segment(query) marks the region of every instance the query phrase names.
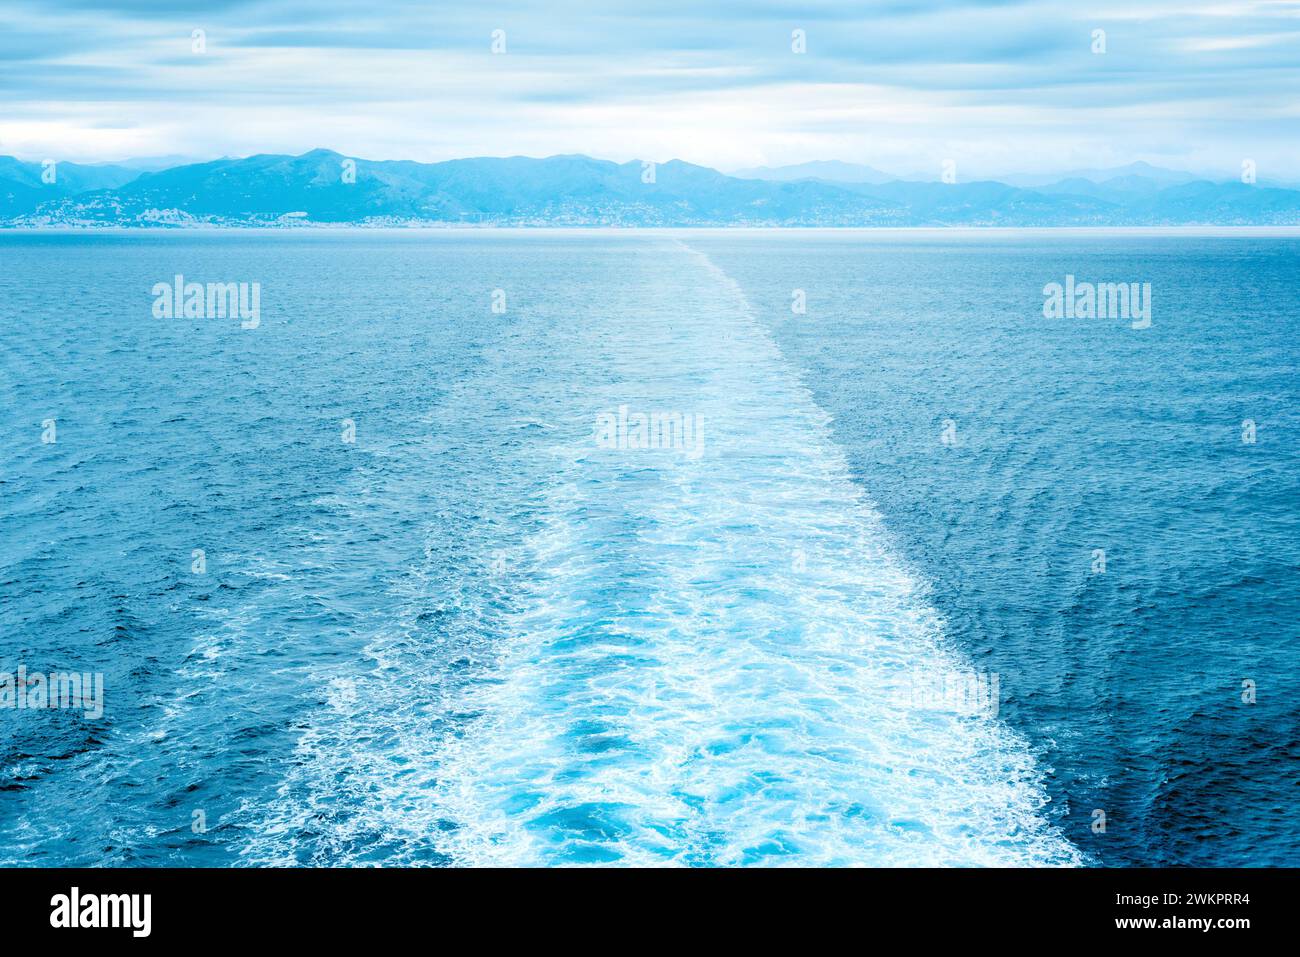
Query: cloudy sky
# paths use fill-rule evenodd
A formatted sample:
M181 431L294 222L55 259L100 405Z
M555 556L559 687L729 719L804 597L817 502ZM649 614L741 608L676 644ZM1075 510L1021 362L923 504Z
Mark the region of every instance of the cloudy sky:
M1115 165L1137 160L1235 177L1243 158L1256 160L1261 178L1300 179L1300 2L1129 0L965 3L948 0L702 3L689 0L416 3L403 0L267 0L158 3L154 0L6 0L0 10L0 155L85 161L164 155L206 158L326 147L364 158L436 160L465 156L580 152L615 160L679 158L724 169L837 158L904 174L934 171L951 158L964 175ZM791 50L794 30L805 31L806 53ZM505 53L491 51L495 30L504 31ZM1105 53L1093 53L1095 30L1105 31ZM204 50L194 53L195 30L203 30Z

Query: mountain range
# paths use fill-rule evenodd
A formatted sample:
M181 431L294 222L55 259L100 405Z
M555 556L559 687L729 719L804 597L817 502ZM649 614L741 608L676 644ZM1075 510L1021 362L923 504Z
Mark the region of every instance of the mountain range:
M833 161L739 171L731 175L677 160L655 165L634 161L621 164L580 155L461 159L435 163L354 159L319 148L298 156L268 154L156 168L158 163L128 161L117 165L37 164L0 156L0 226L292 226L315 225L717 226L1033 226L1300 225L1300 191L1280 185L1210 180L1141 163L1119 168L953 184L900 179L867 166Z

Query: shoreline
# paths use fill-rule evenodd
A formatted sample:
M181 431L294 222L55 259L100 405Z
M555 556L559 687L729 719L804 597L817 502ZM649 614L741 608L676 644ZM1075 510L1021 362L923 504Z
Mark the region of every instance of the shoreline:
M1300 236L1300 224L1280 225L1222 225L1208 224L1140 225L999 226L987 225L860 226L700 225L646 226L602 225L551 225L424 223L409 225L351 223L331 224L316 223L291 225L257 224L128 225L116 224L92 225L22 225L0 224L0 234L181 234L214 233L232 234L273 233L321 234L348 232L381 233L457 233L476 232L499 233L699 233L855 233L1002 234L1035 233L1095 235L1102 234L1216 236Z

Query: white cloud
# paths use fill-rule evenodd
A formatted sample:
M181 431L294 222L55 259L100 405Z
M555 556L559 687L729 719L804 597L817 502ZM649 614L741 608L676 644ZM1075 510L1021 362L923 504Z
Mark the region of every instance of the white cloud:
M137 154L238 155L256 152L300 152L318 145L365 157L434 160L458 156L581 152L616 159L677 157L722 167L840 157L902 172L933 170L939 158L954 158L973 172L1147 159L1233 165L1246 149L1277 167L1295 164L1298 131L1280 122L1300 100L1294 3L1144 4L1094 15L1064 3L917 6L898 13L851 14L836 6L808 10L809 53L789 52L789 17L765 9L725 16L675 2L621 12L579 3L508 4L490 16L471 6L358 8L353 4L267 2L166 18L149 9L135 18L76 10L71 34L32 32L29 12L9 10L1 79L0 152L90 160ZM497 21L509 24L509 54L492 56L487 37ZM1092 23L1108 29L1108 53L1098 56L1088 50ZM189 32L201 20L208 29L207 53L190 53Z

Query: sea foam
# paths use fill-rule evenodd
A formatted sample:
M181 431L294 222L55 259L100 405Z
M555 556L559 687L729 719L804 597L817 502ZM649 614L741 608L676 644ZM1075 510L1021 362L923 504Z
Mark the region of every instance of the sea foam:
M592 371L573 396L572 425L550 450L554 472L540 526L527 540L530 573L506 629L496 680L471 686L458 710L479 715L438 754L437 805L451 826L441 843L455 863L513 865L593 864L1030 865L1081 863L1081 856L1047 823L1038 773L1023 741L992 718L906 693L918 681L958 681L970 668L944 646L940 622L913 580L892 556L879 517L853 482L823 413L782 358L736 283L703 255L678 242L660 248L680 282L645 295L656 313L572 327ZM583 408L608 409L629 401L645 408L679 408L709 423L702 456L673 455L669 449L603 449L581 428Z

